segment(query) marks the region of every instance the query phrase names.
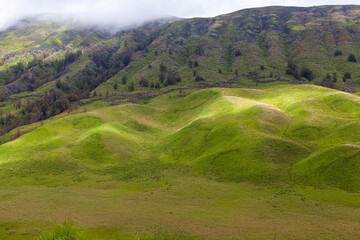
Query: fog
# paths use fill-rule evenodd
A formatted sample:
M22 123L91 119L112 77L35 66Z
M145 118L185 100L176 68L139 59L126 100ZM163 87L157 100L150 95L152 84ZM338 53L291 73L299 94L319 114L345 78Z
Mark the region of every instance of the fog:
M46 13L48 14L59 14L69 16L74 16L79 20L92 24L105 25L111 25L119 28L133 25L137 25L150 20L170 16L174 16L186 18L193 17L209 17L227 13L246 8L275 5L292 6L307 6L333 4L358 4L360 0L305 0L301 1L291 0L254 0L250 1L234 0L0 0L0 31L15 23L20 19L29 16Z

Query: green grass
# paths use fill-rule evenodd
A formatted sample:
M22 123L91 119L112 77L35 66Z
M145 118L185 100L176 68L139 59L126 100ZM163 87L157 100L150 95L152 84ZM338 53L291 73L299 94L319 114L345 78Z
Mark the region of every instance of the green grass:
M258 89L236 88L225 89L219 88L200 90L190 89L188 97L180 97L177 90L152 99L145 104L124 104L112 106L100 101L87 105L87 113L81 108L70 114L65 113L48 120L41 126L35 124L24 127L28 133L13 141L0 145L0 187L2 207L0 221L12 226L17 229L3 233L10 239L32 239L48 228L42 224L74 220L82 236L89 239L219 239L243 236L248 239L288 238L296 233L300 240L314 235L318 238L330 238L335 235L350 239L359 235L360 230L356 225L360 205L358 193L360 189L358 138L360 101L358 96L311 85L285 85ZM346 221L347 228L337 228L332 231L321 230L338 223ZM279 226L286 226L289 221L293 224L290 231L272 224L280 219ZM35 210L24 209L25 201L32 204ZM15 204L17 210L5 211L11 204ZM302 229L311 227L309 234L304 233ZM20 236L24 232L28 233L29 238ZM49 210L56 208L55 212L49 215ZM255 216L251 209L257 209Z
M341 151L342 146L356 146L360 138L353 132L359 125L360 100L357 96L315 86L308 85L290 86L284 85L261 90L249 89L213 89L197 91L185 97L179 97L176 92L153 99L147 105L127 104L110 107L90 109L87 113L77 113L55 119L16 140L0 146L0 163L15 170L24 163L29 164L47 162L51 166L58 161L71 168L108 174L110 168L117 169L116 175L122 179L142 175L136 173L143 165L155 167L143 172L147 175L158 174L158 170L170 165L189 166L203 174L227 181L250 181L271 184L281 179L290 181L292 177L291 170L295 164L303 166L315 166L315 163L303 164L303 162L316 162L320 161L316 156L332 148L330 155L343 160L347 151ZM345 180L339 177L329 185L349 189L343 181L353 181L354 186L359 185L360 179ZM345 165L339 163L333 171L345 171ZM314 174L325 175L322 171L315 170ZM37 168L35 172L40 174L43 168ZM332 161L328 161L324 166L326 168ZM310 172L309 168L301 172Z

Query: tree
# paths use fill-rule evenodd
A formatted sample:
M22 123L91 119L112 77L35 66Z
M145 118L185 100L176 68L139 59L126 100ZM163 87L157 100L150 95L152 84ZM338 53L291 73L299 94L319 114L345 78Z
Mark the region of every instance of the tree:
M197 82L201 81L205 81L205 79L197 75L195 78L196 83Z
M321 85L325 87L332 88L334 87L334 85L332 81L331 82L331 78L330 74L327 74L325 78L322 80Z
M173 74L168 74L165 84L165 86L174 85L175 85L176 81L176 79Z
M157 89L161 88L160 87L160 83L158 82L156 82L155 87Z
M238 78L239 76L239 74L238 69L235 69L235 77Z
M240 50L236 50L235 53L236 58L237 57L242 55L241 51Z
M125 84L127 83L127 77L126 76L122 76L122 84L126 85Z
M162 62L159 67L160 72L164 72L163 73L167 72L167 68L166 67Z
M305 67L301 70L301 72L300 76L305 78L309 80L309 81L313 80L313 73L309 68Z
M144 87L148 87L149 83L148 85L148 80L144 77L143 76L139 82L139 85Z
M343 54L341 50L336 50L334 53L335 58L337 56L341 56Z
M129 91L131 92L135 90L134 84L135 83L131 82L128 88Z
M348 57L348 61L351 62L356 63L357 62L356 57L354 54L350 54Z
M113 87L116 91L118 88L118 87L117 83L114 83Z
M189 60L188 63L189 68L191 69L193 66L193 61L191 60Z
M160 72L159 76L159 80L162 84L164 82L165 78L165 74L162 72Z
M194 61L194 66L195 68L199 66L199 64L197 60Z
M181 82L182 80L182 78L180 74L177 74L175 78L176 82Z
M345 72L342 78L345 83L347 79L351 79L351 73L349 72Z
M222 74L220 73L222 73L222 69L218 69L218 73Z
M337 78L338 78L336 71L335 73L334 71L332 79L333 82L337 82Z
M296 64L292 62L288 62L288 67L287 65L286 73L287 75L291 75L295 77L297 79L299 79L299 74L297 69L297 65Z

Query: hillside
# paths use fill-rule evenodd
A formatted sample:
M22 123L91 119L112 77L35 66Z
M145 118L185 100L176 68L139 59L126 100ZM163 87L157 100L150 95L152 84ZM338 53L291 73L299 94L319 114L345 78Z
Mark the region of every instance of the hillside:
M265 89L235 88L217 88L201 90L189 90L186 97L175 91L152 99L145 104L123 104L112 106L99 102L86 105L87 111L82 107L70 114L63 114L45 121L42 126L37 123L23 128L32 128L31 132L0 146L0 191L4 198L0 199L2 207L0 221L5 221L3 236L12 239L24 234L31 239L37 235L37 228L48 229L41 224L68 219L74 220L84 228L83 233L91 239L115 239L120 236L129 240L136 233L153 234L151 239L160 239L159 232L166 239L221 239L234 237L242 233L245 239L278 237L287 238L298 234L298 239L314 237L331 239L334 234L348 240L360 233L357 223L359 211L359 149L359 121L360 98L354 95L320 87L307 85L279 85ZM271 227L278 218L293 221L293 212L302 224L295 223L282 230ZM254 225L243 227L244 219L233 218L237 211L252 221ZM252 214L249 209L257 209L259 215L266 214L267 222ZM341 230L328 227L342 223L349 227ZM302 229L309 227L305 222L313 226L306 235ZM32 210L23 208L28 204L36 206ZM226 211L222 217L217 216L217 211ZM184 224L181 228L176 227L179 220ZM336 214L341 218L336 221L332 214ZM151 209L158 209L154 216ZM127 206L134 210L128 213ZM127 204L119 208L118 203ZM343 212L335 213L333 208ZM221 223L228 226L221 229ZM319 229L333 229L329 232ZM47 215L48 210L55 215ZM160 218L167 219L165 224ZM281 221L280 225L289 224Z
M111 97L112 101L119 99L130 98L129 93L153 94L158 91L165 92L169 89L181 87L228 86L254 87L259 85L309 83L354 93L358 92L359 67L358 62L360 6L323 6L307 8L283 7L271 7L255 9L247 9L213 18L169 19L150 22L134 29L124 30L112 35L98 27L86 27L62 21L52 22L30 21L1 33L0 38L3 63L0 73L0 100L4 101L4 114L8 113L8 105L12 105L19 97L32 99L36 102L41 101L40 97L51 91L58 96L62 96L65 107L58 108L50 114L46 109L40 115L36 109L29 109L28 113L11 112L17 119L6 127L7 131L19 125L45 119L67 109L71 105L78 104L78 100L91 97L95 100ZM79 99L69 96L75 93ZM25 114L30 116L24 122Z
M360 105L359 88L360 6L322 6L309 8L289 7L271 7L243 10L211 18L178 19L174 18L155 20L138 27L111 32L98 26L86 26L72 19L38 17L25 19L0 33L0 239L51 239L50 234L74 234L75 239L360 239L360 189ZM65 220L64 225L52 228ZM49 230L49 236L42 235Z

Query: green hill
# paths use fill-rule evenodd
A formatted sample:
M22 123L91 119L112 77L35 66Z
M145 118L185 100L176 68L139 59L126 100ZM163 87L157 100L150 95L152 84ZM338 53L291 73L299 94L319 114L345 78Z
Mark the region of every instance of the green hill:
M28 19L0 33L0 229L0 239L45 239L70 236L74 239L336 239L360 239L359 217L360 213L360 146L360 105L358 77L360 6L321 6L308 8L274 7L247 9L213 18L168 19L151 22L112 34L97 26L88 27L69 21L44 21Z
M144 105L134 104L122 104L117 106L101 108L84 113L78 113L60 117L15 140L0 146L0 157L3 169L10 168L15 174L34 175L62 174L62 172L93 171L100 173L109 171L122 179L135 177L145 174L154 174L168 166L190 167L206 175L221 180L239 182L244 181L271 184L280 180L291 181L293 169L302 176L306 176L309 182L314 177L314 183L327 184L348 190L359 190L360 183L357 177L357 144L359 140L356 130L360 124L358 114L360 107L360 100L357 96L310 85L280 86L264 89L211 89L197 91L185 97L179 96L177 92L171 94L171 99L164 94Z
M245 239L259 238L264 239L275 236L285 238L299 234L299 239L314 237L333 237L334 232L346 239L360 232L355 227L360 205L358 192L360 187L358 156L358 135L360 99L354 95L312 85L280 85L264 89L236 88L189 89L186 97L175 91L153 98L145 104L125 103L113 106L98 102L86 105L86 113L82 107L70 114L61 114L45 121L43 125L35 124L23 127L24 135L0 146L0 186L2 208L3 236L10 239L36 239L37 228L50 229L40 224L71 219L82 225L78 233L90 239L133 239L135 233L140 234L138 239L218 239L238 237L240 233L229 231L235 226L240 230L244 219L238 219L232 224L224 220L239 211L257 226L243 235ZM350 230L319 231L328 224L339 224L333 217L335 204L346 220ZM292 221L294 211L303 223L292 225L292 233L270 227L281 217L285 221ZM254 208L269 219L267 223L247 211ZM25 202L42 207L30 211L22 206ZM184 218L193 219L180 229L175 226ZM303 229L308 224L312 225L311 235L303 235ZM209 224L213 226L211 238L206 229ZM193 224L202 231L194 231ZM218 224L229 224L224 229ZM29 238L18 237L25 233ZM130 226L121 219L132 222ZM11 208L9 204L16 206L16 211ZM53 211L54 215L48 215L47 211ZM163 223L159 218L166 219L167 223ZM160 222L161 230L155 227ZM27 214L27 220L20 215ZM278 222L281 226L288 223Z

